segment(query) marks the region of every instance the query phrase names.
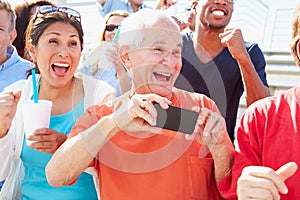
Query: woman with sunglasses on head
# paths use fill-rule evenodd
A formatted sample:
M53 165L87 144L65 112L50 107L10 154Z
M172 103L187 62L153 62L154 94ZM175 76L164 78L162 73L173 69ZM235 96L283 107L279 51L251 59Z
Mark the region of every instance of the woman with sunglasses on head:
M34 18L30 20L26 35L26 46L36 66L36 70L41 74L36 77L38 92L38 99L50 100L53 104L51 113L50 124L50 128L46 129L39 129L34 131L32 136L26 137L24 132L23 123L23 119L21 111L22 102L33 98L32 83L32 76L29 76L28 80L18 82L10 86L5 93L0 93L0 158L1 162L0 169L0 178L6 179L2 190L0 194L0 199L36 199L41 200L46 199L69 200L80 199L97 199L97 195L92 176L86 173L82 173L79 182L70 186L58 188L51 187L46 180L45 171L45 166L59 146L65 141L67 136L78 117L83 115L85 109L93 104L99 103L108 100L114 96L115 90L106 83L102 81L93 79L85 75L75 74L81 55L83 44L83 33L79 13L72 9L64 7L40 6ZM26 145L25 138L34 142L28 146ZM18 181L21 181L20 189L20 193L17 192ZM39 110L32 110L33 114Z
M97 79L105 81L117 90L117 97L131 88L131 82L126 70L120 60L118 56L117 45L116 41L117 39L117 31L120 26L122 22L129 14L127 11L121 10L116 10L106 15L105 20L105 25L100 35L100 41L95 48L90 51L83 56L82 61L79 68L79 71L88 75L92 76Z

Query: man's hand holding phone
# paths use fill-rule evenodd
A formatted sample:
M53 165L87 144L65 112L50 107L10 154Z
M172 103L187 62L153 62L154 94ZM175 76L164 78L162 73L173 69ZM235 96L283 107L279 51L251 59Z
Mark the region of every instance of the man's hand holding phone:
M199 110L199 116L197 121L197 125L195 131L194 131L196 139L202 144L204 144L210 147L214 147L213 146L218 144L222 144L226 138L229 139L226 127L225 120L218 112L215 112L206 108L201 108L201 110L198 106L198 108L194 108L194 110Z
M161 108L159 104L158 103L154 103L154 107L156 108L157 112L157 117L156 126L170 130L181 132L187 134L192 134L194 131L198 117L198 112L177 107L173 106L169 106L169 108L165 110Z
M207 108L194 107L193 110L189 110L177 107L171 106L165 110L160 107L158 103L154 103L154 107L156 108L157 112L157 119L156 126L159 127L188 134L186 137L188 139L194 139L205 145L212 146L216 144L221 144L226 136L227 132L224 118L218 113L212 111Z

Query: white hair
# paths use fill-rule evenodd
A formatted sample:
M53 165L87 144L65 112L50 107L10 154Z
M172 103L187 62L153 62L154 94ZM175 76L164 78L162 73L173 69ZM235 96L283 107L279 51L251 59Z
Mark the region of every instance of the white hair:
M162 26L161 29L164 29L164 24L171 24L175 26L173 27L178 27L178 31L179 31L179 27L178 26L172 17L168 15L163 13L164 12L159 10L153 9L143 9L135 13L130 14L129 16L122 21L122 24L118 41L120 47L123 46L129 46L135 48L139 47L144 38L144 31L142 31L146 28L152 28L154 24L158 23L156 22L161 22Z

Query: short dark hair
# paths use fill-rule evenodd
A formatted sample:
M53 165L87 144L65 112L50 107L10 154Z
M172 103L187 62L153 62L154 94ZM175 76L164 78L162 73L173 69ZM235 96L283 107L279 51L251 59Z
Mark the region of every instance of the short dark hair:
M0 1L0 10L4 10L7 11L10 17L10 22L11 26L10 27L10 31L15 29L16 20L16 16L15 12L12 7L7 1L1 0Z
M73 18L70 18L66 13L62 12L53 12L44 15L40 17L32 18L29 23L28 27L26 31L26 44L30 43L33 45L37 45L40 37L47 27L48 27L52 24L57 22L61 22L72 25L77 31L79 35L81 50L83 49L83 35L84 35L81 23L77 20Z

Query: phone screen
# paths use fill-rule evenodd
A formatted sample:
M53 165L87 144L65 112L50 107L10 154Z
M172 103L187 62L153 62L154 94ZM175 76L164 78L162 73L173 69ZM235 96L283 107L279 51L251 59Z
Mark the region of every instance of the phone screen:
M154 105L158 113L156 126L159 127L167 129L184 133L188 134L192 134L194 132L195 126L199 115L200 114L194 111L181 108L173 106L168 106L170 107L166 110L162 109L158 103L154 103Z

